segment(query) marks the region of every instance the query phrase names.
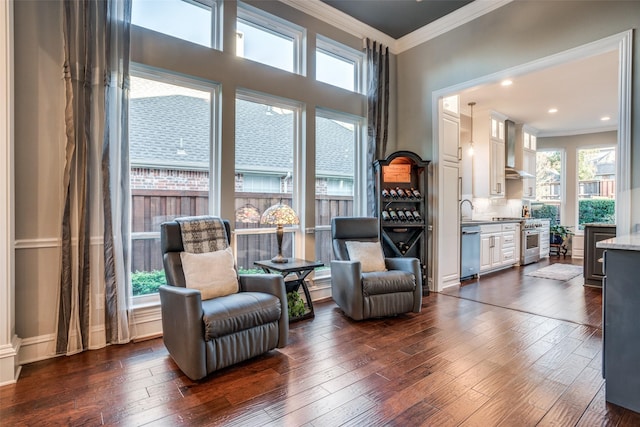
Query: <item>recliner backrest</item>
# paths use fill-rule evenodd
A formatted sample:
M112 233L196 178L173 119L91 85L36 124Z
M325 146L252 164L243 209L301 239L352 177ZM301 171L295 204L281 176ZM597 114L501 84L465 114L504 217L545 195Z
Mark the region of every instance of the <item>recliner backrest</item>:
M184 251L180 226L177 221L169 221L161 224L161 249L165 274L167 280L167 284L175 286L185 287L186 286L180 253ZM226 232L228 244L230 242L230 224L228 220L223 220Z
M349 260L349 258L345 242L348 241L379 241L379 231L377 218L371 217L334 217L331 222L332 236L332 243L333 253L336 260Z

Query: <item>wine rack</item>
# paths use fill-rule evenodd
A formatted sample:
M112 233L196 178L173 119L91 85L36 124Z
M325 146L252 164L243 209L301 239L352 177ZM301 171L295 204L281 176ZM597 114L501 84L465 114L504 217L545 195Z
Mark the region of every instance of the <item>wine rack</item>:
M413 257L419 259L422 271L423 293L428 295L427 267L428 263L427 234L426 218L428 218L427 187L427 169L429 162L421 159L416 154L406 151L401 151L389 155L386 159L375 161L377 204L382 244L386 257Z

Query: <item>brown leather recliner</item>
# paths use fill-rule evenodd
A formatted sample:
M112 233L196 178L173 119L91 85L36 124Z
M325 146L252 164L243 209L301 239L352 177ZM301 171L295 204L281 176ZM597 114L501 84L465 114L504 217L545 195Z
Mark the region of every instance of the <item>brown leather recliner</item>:
M422 301L422 281L419 260L415 258L384 258L387 271L363 273L360 261L350 261L346 241L379 242L379 230L377 218L357 217L337 217L332 219L331 227L332 233L332 244L335 260L331 262L331 275L332 297L345 314L354 320L390 316L410 312L420 312Z
M239 292L202 301L200 290L186 288L180 253L184 250L179 222L172 221L161 224L161 247L166 278L169 285L160 287L159 291L161 303L163 340L171 356L181 370L192 380L200 379L214 371L259 355L276 348L286 347L289 327L285 285L281 275L273 274L239 275ZM229 222L224 220L228 241L230 235Z

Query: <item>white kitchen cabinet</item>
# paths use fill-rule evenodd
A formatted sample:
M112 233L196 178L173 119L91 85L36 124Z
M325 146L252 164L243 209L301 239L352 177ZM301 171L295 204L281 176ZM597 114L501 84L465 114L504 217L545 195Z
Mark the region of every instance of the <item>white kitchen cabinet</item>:
M483 273L509 267L518 263L520 258L519 243L519 239L520 227L518 223L501 223L499 224L485 224L481 225L481 250L480 273Z
M481 234L480 238L481 242L481 247L480 251L481 255L480 268L480 273L496 269L502 265L502 224L490 224L488 225L481 225Z
M547 219L540 220L541 226L539 229L540 235L540 258L544 258L549 257L550 249L550 221L551 220Z
M442 99L439 107L439 147L441 151L440 161L437 165L438 174L437 199L439 200L435 222L437 229L436 236L437 256L433 257L435 283L432 289L438 291L446 287L460 284L460 227L459 204L461 196L460 163L460 132L459 101L457 96Z
M519 225L515 223L502 224L502 245L501 249L502 255L502 265L513 265L519 261L519 253L517 243L517 234L519 231Z
M490 158L490 190L489 192L491 197L505 197L505 142L492 138L490 142L491 151Z
M496 112L484 110L479 112L474 118L473 127L474 132L473 185L473 195L477 198L502 198L506 197L505 172L505 126L504 121L506 117Z
M522 182L523 186L523 193L522 198L528 200L535 200L536 196L536 152L531 150L525 149L523 153L523 168L525 172L529 173L532 177L523 178Z

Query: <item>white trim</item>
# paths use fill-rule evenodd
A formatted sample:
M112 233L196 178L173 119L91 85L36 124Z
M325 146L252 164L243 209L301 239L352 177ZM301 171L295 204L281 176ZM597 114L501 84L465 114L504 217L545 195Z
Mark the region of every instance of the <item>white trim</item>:
M384 33L375 29L319 0L279 0L280 2L321 20L331 25L359 38L368 37L381 43L389 47L392 53L397 53L394 48L396 40Z
M26 364L57 357L55 353L55 334L46 334L38 336L26 338L22 340L22 346L19 353L19 360L21 364Z
M17 250L33 249L50 248L60 248L62 245L62 240L59 238L39 238L37 239L20 239L15 241L14 248ZM90 246L99 246L104 244L103 236L91 236L90 239ZM75 246L77 243L77 239L73 238L71 243Z
M367 37L388 46L391 53L399 54L429 40L463 25L481 16L512 2L514 0L476 0L453 12L397 40L386 34L318 0L278 0L281 2L357 37L362 38Z
M571 136L598 133L616 131L618 130L618 126L606 126L608 127L591 128L587 129L573 130L561 130L542 132L538 132L536 135L537 138L544 137Z
M20 345L20 340L15 333L15 251L13 245L15 237L14 158L14 0L9 0L2 3L0 7L0 20L3 28L0 32L0 76L2 76L0 83L0 138L0 208L0 306L0 373L0 385L16 382L21 370L17 357Z
M397 52L401 53L428 41L465 24L479 17L489 13L512 2L514 0L476 0L461 8L401 38L396 41L394 47Z
M631 188L632 184L631 177L631 134L632 84L633 76L632 72L633 52L633 30L629 30L618 40L619 62L618 97L619 106L616 161L616 227L618 235L626 234L634 232L632 228L632 199Z

